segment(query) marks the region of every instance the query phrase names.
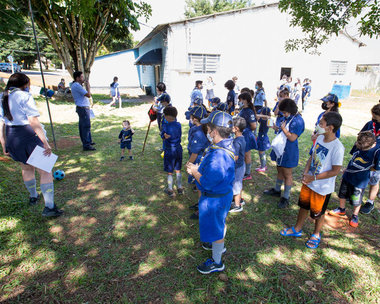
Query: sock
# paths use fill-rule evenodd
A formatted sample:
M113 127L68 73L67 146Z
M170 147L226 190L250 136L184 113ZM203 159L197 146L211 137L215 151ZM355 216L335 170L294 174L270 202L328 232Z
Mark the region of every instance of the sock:
M275 190L277 191L281 191L281 187L283 182L283 180L277 179L276 181Z
M292 186L290 185L285 185L285 187L283 197L287 199L289 199L290 195L290 193Z
M367 199L367 202L373 205L374 203L374 201L373 200Z
M37 198L38 194L36 188L36 181L37 180L33 179L29 181L24 181L24 183L26 187L30 194L30 197L35 198Z
M45 207L47 207L51 209L54 208L54 184L52 183L49 183L45 184L41 184L40 187L43 194L44 199L45 203Z
M246 168L245 175L250 175L251 173L251 168L252 164L251 163L247 164L246 162Z
M266 166L266 154L264 153L260 154L259 153L260 159L261 168L265 168Z
M168 190L171 190L172 192L173 188L173 175L169 174L167 178L168 184Z
M212 242L212 257L217 264L221 264L222 254L224 247L224 242L220 243Z
M182 176L181 172L177 173L176 172L176 176L177 188L180 189L182 188Z

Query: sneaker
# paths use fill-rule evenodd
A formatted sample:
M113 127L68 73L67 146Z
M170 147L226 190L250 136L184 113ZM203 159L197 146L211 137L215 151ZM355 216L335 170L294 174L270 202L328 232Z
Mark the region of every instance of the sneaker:
M243 179L243 181L246 180L252 180L252 176L249 174L250 175L245 175Z
M31 206L35 206L38 202L40 198L40 197L39 193L36 198L32 197L29 198L29 205Z
M263 167L265 168L257 168L255 169L257 173L258 172L266 172L267 168L268 167Z
M89 147L83 147L83 151L95 151L96 149L96 148L92 146L87 146Z
M121 158L120 156L120 161L123 161L125 157L123 155Z
M271 188L271 189L266 190L262 193L265 195L268 195L276 197L281 197L281 191L277 191L275 188Z
M201 265L197 266L197 269L200 273L205 274L209 274L213 272L220 272L224 270L225 268L224 264L222 262L219 264L218 264L211 258L212 259L208 259Z
M246 203L244 199L242 198L240 202L241 206L244 206Z
M55 204L54 207L51 209L47 207L45 207L42 213L42 216L47 217L57 217L61 216L64 212L63 210L59 210Z
M129 160L134 160L133 156L129 156Z
M198 189L196 185L194 185L192 189L193 192L198 192Z
M195 204L189 207L190 210L198 210L198 203Z
M352 216L349 222L349 225L355 228L357 228L359 223L359 219L357 215L352 215Z
M340 208L339 206L338 208L329 211L329 215L341 217L339 216L345 216L346 214L345 209Z
M208 242L203 242L202 244L202 248L209 251L212 251L212 243ZM224 247L222 252L223 254L227 251L226 247Z
M92 146L97 144L95 142L91 142L90 145Z
M189 218L195 220L199 220L199 213L197 210L196 212L192 214Z
M374 203L371 203L367 201L364 205L360 210L360 213L365 214L369 214L374 208Z
M290 200L283 197L281 197L281 198L277 206L278 206L279 209L282 209L288 207L290 203L289 201Z
M242 205L238 206L234 203L232 204L231 205L231 209L230 207L229 213L236 213L241 212L243 211L243 207L241 206Z
M164 192L165 193L170 197L173 197L174 195L174 191L173 190L165 189Z

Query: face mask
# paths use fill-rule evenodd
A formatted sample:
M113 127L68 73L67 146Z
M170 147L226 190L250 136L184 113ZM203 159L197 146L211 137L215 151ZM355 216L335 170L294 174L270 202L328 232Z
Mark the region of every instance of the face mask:
M240 102L238 103L239 107L243 107L244 105L244 103L242 102Z
M325 134L326 132L326 130L318 125L317 125L315 129L317 133L317 134L322 135L320 134Z
M207 133L207 139L210 140L208 141L212 143L213 141L213 139L209 133Z
M324 102L324 104L323 102L321 106L323 110L328 110L328 108L327 103Z
M255 88L257 90L260 88L256 85Z
M189 120L190 124L194 124L194 123L193 119L191 119Z

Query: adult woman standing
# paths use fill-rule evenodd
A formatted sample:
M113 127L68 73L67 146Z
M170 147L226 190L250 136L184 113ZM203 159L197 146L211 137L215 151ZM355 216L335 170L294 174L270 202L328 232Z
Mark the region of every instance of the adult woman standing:
M14 73L9 79L4 92L1 98L0 117L5 123L5 130L0 134L1 142L5 144L3 151L5 155L10 155L12 159L19 162L22 170L22 176L26 187L30 194L29 205L36 205L39 198L36 188L35 172L36 168L40 176L40 187L44 197L45 205L42 215L48 217L56 217L62 215L63 211L58 209L54 202L54 190L53 179L51 174L25 163L37 145L45 148L44 155L51 155L51 149L49 145L43 129L38 119L39 115L35 102L32 96L29 92L30 84L30 80L24 73Z

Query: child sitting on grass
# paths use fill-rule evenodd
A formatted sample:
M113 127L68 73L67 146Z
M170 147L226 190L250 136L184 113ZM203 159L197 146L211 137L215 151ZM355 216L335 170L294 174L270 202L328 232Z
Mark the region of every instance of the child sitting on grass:
M347 199L352 204L354 208L352 216L349 223L351 227L358 227L359 220L358 216L362 202L363 193L370 180L370 171L380 171L380 145L376 143L376 138L372 131L362 131L358 135L356 145L357 150L354 153L347 167L344 172L338 196L339 198L340 206L337 208L329 212L330 215L337 216L346 216L345 204Z
M342 117L337 112L329 112L324 115L320 121L318 131L319 135L311 151L311 156L306 164L302 180L303 185L300 192L298 205L300 207L295 227L286 228L281 231L282 236L287 236L302 237L302 228L310 210L310 217L315 220L315 225L314 232L306 243L306 247L313 249L318 248L321 238L320 232L324 222L324 216L331 194L335 188L335 180L341 169L344 155L344 147L336 136L336 132L340 127L342 123Z
M168 173L167 179L168 187L164 191L168 196L172 197L174 196L173 185L173 171L177 172L176 173L177 189L179 195L183 194L182 181L181 169L182 163L182 154L181 137L182 133L181 128L181 124L175 120L178 113L176 108L171 106L166 106L163 112L164 114L164 119L168 122L162 125L161 136L164 142L164 171Z
M128 120L124 120L122 124L123 125L123 129L121 130L118 138L120 139L120 143L121 153L120 161L124 160L125 156L124 157L125 149L126 148L128 149L129 159L133 160L132 152L131 148L132 144L132 137L134 133L134 129L131 129L130 123Z

